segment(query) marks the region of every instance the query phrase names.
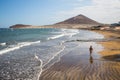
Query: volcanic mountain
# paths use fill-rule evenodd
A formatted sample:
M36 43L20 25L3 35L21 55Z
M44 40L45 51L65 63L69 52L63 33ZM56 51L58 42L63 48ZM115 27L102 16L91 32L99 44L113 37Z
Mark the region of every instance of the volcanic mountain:
M74 17L73 17L61 22L51 25L37 26L30 25L18 24L11 26L9 27L12 28L80 28L78 29L82 28L86 28L87 29L93 26L97 26L101 24L100 23L93 20L83 15L79 15Z
M57 24L85 24L92 25L96 25L101 24L97 22L81 14L81 15L76 16L68 19L62 22L56 23Z

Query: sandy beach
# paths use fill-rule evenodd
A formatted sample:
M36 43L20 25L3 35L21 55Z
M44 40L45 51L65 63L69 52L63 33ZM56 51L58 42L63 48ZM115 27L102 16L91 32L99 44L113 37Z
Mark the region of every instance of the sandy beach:
M112 39L112 40L105 42L98 42L103 46L104 46L105 49L99 53L103 56L107 56L120 54L120 31L95 31L97 32L104 35L106 39L110 39L108 38Z
M39 80L119 80L120 78L120 44L120 37L119 32L109 31L93 31L99 33L105 36L106 39L110 39L109 41L105 41L94 43L96 42L81 42L77 41L66 43L67 44L70 46L74 44L78 44L78 46L76 47L72 46L75 48L70 50L72 51L67 52L66 50L66 54L61 57L60 60L47 69L43 71ZM93 51L91 55L90 56L89 48L91 44L93 47Z

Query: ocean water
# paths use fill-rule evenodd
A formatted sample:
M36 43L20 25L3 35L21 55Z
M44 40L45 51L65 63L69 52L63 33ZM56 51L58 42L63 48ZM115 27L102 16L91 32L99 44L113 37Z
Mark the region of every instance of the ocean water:
M84 30L70 29L61 29L47 28L43 28L41 29L0 29L0 80L38 80L43 70L47 69L49 67L57 61L59 60L60 56L61 56L78 46L78 44L74 43L68 43L68 41L77 40L81 40L98 39L102 39L103 37L103 36L94 32Z

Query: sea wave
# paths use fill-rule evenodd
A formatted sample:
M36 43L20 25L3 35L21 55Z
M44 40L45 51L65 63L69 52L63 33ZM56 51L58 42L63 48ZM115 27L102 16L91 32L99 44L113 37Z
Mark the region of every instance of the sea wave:
M59 38L64 36L64 34L59 34L61 35L55 35L51 37L48 38L48 40Z
M0 51L0 55L1 55L8 52L13 51L17 49L20 49L21 47L28 46L33 44L40 43L40 41L36 41L34 42L21 42L16 45L10 45L6 48ZM4 43L5 45L7 44L5 43Z
M54 35L54 36L48 38L48 40L59 38L65 36L71 37L79 33L79 30L75 29L61 29L61 33L60 31L58 35ZM55 31L55 33L56 33L56 32Z
M4 43L0 43L0 46L5 46L6 45L5 41Z

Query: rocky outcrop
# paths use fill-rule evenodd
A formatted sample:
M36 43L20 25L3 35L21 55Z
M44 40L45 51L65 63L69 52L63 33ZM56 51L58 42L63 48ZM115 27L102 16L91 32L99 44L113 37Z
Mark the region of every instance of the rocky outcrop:
M10 26L10 28L23 28L30 27L32 25L27 25L21 24L18 24Z

